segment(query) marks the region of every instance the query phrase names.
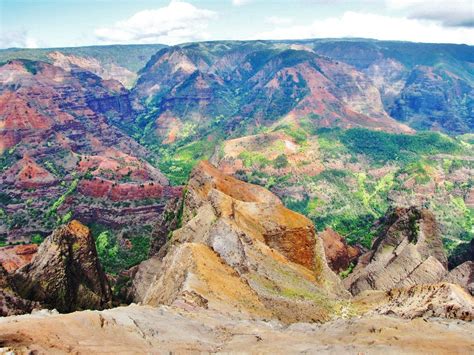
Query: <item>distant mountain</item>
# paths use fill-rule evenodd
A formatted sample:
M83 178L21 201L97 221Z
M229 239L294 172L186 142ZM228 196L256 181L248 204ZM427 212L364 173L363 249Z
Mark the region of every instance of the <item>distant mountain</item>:
M439 130L453 134L470 132L474 131L474 47L465 45L443 44L435 44L366 40L315 40L309 42L314 50L318 53L352 65L366 74L379 89L385 109L390 116L408 124L415 129L430 130Z
M298 120L308 116L313 127L365 127L396 132L410 132L409 128L389 117L384 109L379 91L365 74L348 65L318 55L310 47L283 43L257 42L213 42L192 44L161 49L140 72L140 76L132 92L136 108L151 116L147 119L141 118L140 124L149 125L152 118L158 133L164 141L173 141L178 131L183 132L182 127L199 126L200 128L213 126L228 133L237 131L241 134L262 126L269 126L283 120Z
M149 45L112 45L98 46L76 47L31 49L21 48L0 49L0 63L15 59L21 59L38 60L43 61L60 66L67 69L74 65L90 71L98 75L104 79L115 79L120 81L126 86L132 86L136 78L136 74L158 50L167 46L159 44L151 44Z
M314 127L364 127L396 132L409 132L407 128L394 119L418 129L439 130L454 134L474 131L474 47L462 45L426 44L364 40L306 40L302 41L230 41L195 43L161 49L141 71L133 93L137 107L152 114L156 131L171 137L187 122L201 127L224 117L219 124L225 131L271 125L281 119L288 120L310 117ZM149 120L141 119L142 126L150 124Z

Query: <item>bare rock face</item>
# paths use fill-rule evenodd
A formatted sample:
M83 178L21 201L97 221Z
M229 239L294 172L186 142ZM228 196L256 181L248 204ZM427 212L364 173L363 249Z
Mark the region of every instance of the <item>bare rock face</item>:
M178 212L181 228L170 233L170 239L154 257L140 265L134 278L135 300L151 305L184 303L190 307L206 307L228 313L238 313L263 318L276 317L287 323L302 320L322 321L330 319L341 307L340 299L348 296L339 279L327 265L321 240L317 237L313 225L306 217L285 208L277 197L262 187L245 183L222 173L207 162L201 162L193 171L181 206Z
M35 244L30 244L26 245L22 245L8 246L0 248L0 263L3 268L8 272L13 272L18 269L31 262L32 259L38 250L38 246Z
M466 262L458 266L449 272L444 281L459 285L472 295L474 296L474 261L466 261Z
M39 353L63 353L86 354L95 353L136 354L163 353L252 353L302 353L307 352L321 354L413 354L426 353L428 349L437 354L471 354L474 350L473 323L449 319L441 321L434 319L402 319L397 317L376 315L353 318L349 320L339 319L323 324L300 323L287 326L275 321L241 319L201 308L189 311L167 306L153 307L132 305L101 311L76 312L68 314L48 314L40 313L19 317L0 318L0 340L3 351L22 354Z
M351 293L355 295L365 290L387 290L421 284L435 283L441 281L447 272L447 259L444 253L439 228L433 215L429 210L412 208L397 208L384 219L379 237L375 241L371 251L363 255L354 271L344 282Z
M55 308L61 312L68 312L85 309L102 309L111 306L111 293L110 286L99 262L93 239L88 228L75 220L58 229L42 243L31 263L17 270L11 277L13 289L20 295L25 298L43 303L46 307Z
M393 289L387 292L373 291L366 291L362 293L356 298L355 302L365 306L372 307L375 313L385 315L395 315L402 318L414 319L420 317L435 317L459 319L470 321L474 320L474 299L464 290L460 286L448 283L438 283L436 284L418 285L397 289Z
M347 269L351 263L360 255L360 251L358 248L348 245L344 239L336 232L329 228L326 229L326 230L318 234L322 240L327 261L329 266L334 272L338 273L342 271Z
M41 308L39 303L26 300L18 296L11 288L10 283L8 279L8 272L0 264L0 317L18 315L29 313L34 309Z

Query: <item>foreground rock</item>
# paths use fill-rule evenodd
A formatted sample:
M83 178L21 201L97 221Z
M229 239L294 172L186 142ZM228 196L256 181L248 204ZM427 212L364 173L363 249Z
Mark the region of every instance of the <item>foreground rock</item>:
M444 253L440 232L434 216L429 210L412 207L410 208L397 208L382 221L381 232L373 245L372 250L360 257L358 264L354 271L344 282L351 293L355 295L365 290L389 290L393 288L401 288L421 284L429 284L441 281L447 273L447 259Z
M365 310L372 310L374 314L391 315L395 315L402 318L414 319L420 317L434 317L460 319L467 321L474 321L474 300L471 295L461 288L460 286L448 283L437 283L439 284L417 285L400 289L393 289L389 291L364 291L354 300L355 304L359 305Z
M111 291L105 274L99 262L94 242L89 229L77 221L73 221L58 229L42 243L36 255L30 263L19 269L11 276L12 287L23 298L40 302L48 308L55 308L61 312L68 312L85 309L102 309L111 306Z
M170 233L161 232L160 236L169 235L170 240L153 258L143 263L136 272L133 285L135 301L150 305L184 303L217 310L228 313L237 313L260 318L275 317L286 322L305 321L326 321L346 309L340 300L348 296L339 279L327 265L321 240L317 237L312 223L306 217L286 209L275 195L261 187L245 183L223 174L207 162L202 162L192 172L185 197L178 212L181 228Z
M466 354L474 352L474 324L462 321L421 319L409 320L384 316L373 316L346 320L340 319L321 325L302 323L287 326L275 321L271 322L239 319L202 309L189 310L167 307L130 306L103 311L88 311L57 315L38 313L31 315L0 319L0 342L4 350L14 350L19 353L29 353L36 350L41 353L138 353L166 353L213 352L288 353L305 352L331 354L357 353L372 354L411 354L429 352L435 354Z

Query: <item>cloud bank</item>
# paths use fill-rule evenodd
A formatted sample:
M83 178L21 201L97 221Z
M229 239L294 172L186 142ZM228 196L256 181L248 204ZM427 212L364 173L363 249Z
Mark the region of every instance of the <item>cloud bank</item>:
M308 25L280 26L270 31L259 33L253 39L292 39L315 38L330 38L353 37L372 38L382 40L399 40L417 42L446 43L457 43L474 44L474 27L446 27L439 21L387 16L374 14L348 11L339 17L333 17L315 21Z
M218 16L215 12L205 9L200 9L189 3L180 1L171 1L169 5L161 8L141 11L127 19L116 23L110 27L97 28L94 32L97 38L103 43L142 43L140 44L155 43L174 44L208 39L210 36L207 32L208 22Z
M474 0L450 0L449 2L445 0L386 0L386 4L389 9L402 10L407 13L409 18L416 19L433 20L441 22L444 26L455 27L474 27Z
M0 48L38 48L39 44L37 40L33 37L29 35L28 31L24 30L18 31L10 31L1 33L0 40Z

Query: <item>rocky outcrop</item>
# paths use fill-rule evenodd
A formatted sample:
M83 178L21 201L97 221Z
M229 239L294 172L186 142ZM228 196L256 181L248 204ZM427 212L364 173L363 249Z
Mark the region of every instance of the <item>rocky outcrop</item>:
M388 290L408 286L432 283L441 281L447 271L447 259L444 253L440 232L434 216L429 210L412 207L410 208L397 208L385 217L380 227L381 232L373 244L372 250L360 257L357 266L344 282L352 294L357 294L365 290Z
M192 306L201 305L221 311L255 316L260 318L274 316L286 322L305 320L321 321L330 319L340 307L338 299L348 296L338 277L331 271L327 265L321 240L317 236L311 222L303 216L286 209L277 197L262 187L245 183L223 174L207 162L201 162L193 171L178 215L182 227L168 234L169 240L153 258L141 264L136 272L133 284L135 300L150 305L185 303Z
M18 269L31 262L32 259L38 250L38 246L35 244L31 244L27 245L23 245L9 246L0 248L0 263L4 269L8 272L13 272Z
M474 261L466 261L466 262L458 266L452 270L448 273L444 280L448 282L456 284L464 288L469 293L474 296Z
M84 309L102 309L111 306L111 291L107 278L100 265L92 236L88 228L75 220L61 227L48 237L44 241L39 248L37 254L30 263L19 269L11 276L12 287L20 295L25 298L40 302L50 308L55 308L61 312L69 312Z
M348 245L344 239L336 232L330 228L328 228L319 234L319 235L323 243L325 253L328 265L334 272L338 273L345 270L349 267L351 263L355 261L360 254L360 250L358 248Z
M471 295L470 295L458 285L447 283L436 283L438 284L420 285L416 285L404 288L398 288L385 292L375 291L366 291L360 294L355 300L360 306L372 308L374 313L386 315L394 315L403 318L411 319L421 317L435 317L461 319L467 321L472 321L474 318L474 301Z
M33 309L37 309L41 307L39 303L24 299L18 296L11 288L10 281L9 282L8 272L0 264L0 317L16 315L30 313Z

